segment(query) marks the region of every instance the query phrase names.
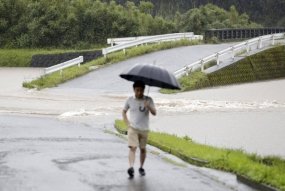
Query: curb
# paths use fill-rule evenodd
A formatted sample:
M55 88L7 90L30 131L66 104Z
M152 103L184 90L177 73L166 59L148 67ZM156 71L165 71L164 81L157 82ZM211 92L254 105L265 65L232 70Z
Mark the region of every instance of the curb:
M186 155L181 152L171 148L156 141L151 139L148 139L147 143L150 145L154 146L158 148L167 153L172 154L185 161L191 164L202 167L206 166L209 162L210 161L205 161L197 158L191 157L190 157ZM127 135L128 133L129 132L125 130L115 125L114 124L115 129L120 133L124 135Z
M156 147L167 153L172 154L176 156L184 161L197 166L204 167L209 163L209 161L205 161L194 157L191 157L187 156L181 152L171 148L156 141L151 139L148 139L148 144ZM124 135L127 135L127 131L115 125L114 124L115 129L120 133Z
M244 184L248 185L248 186L261 191L281 191L278 189L265 184L256 182L256 181L251 180L247 177L246 176L237 174L236 177L237 175L237 180L243 183Z
M149 139L147 143L158 148L170 154L172 154L176 156L184 161L197 166L204 167L209 163L209 161L205 161L197 158L191 157L188 156L177 150L171 148L158 142L151 139Z

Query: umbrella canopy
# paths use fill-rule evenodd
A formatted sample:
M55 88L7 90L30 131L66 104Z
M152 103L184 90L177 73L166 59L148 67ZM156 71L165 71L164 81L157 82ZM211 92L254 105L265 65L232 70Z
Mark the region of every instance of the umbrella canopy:
M160 66L147 64L137 64L121 73L120 76L121 77L127 80L131 81L135 81L139 80L143 81L146 85L170 89L181 89L179 82L177 80L173 74L167 71L167 70Z

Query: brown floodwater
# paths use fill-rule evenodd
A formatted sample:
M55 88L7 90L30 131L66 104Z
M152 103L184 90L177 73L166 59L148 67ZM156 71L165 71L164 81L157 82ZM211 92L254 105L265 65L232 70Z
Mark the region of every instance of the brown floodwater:
M219 87L171 95L164 95L153 92L150 93L154 100L158 111L158 115L150 118L151 128L154 131L158 131L165 132L182 136L186 135L192 138L195 142L226 148L244 149L247 152L256 153L262 155L278 155L285 158L285 89L284 87L285 79L276 80L238 85ZM71 121L75 123L100 123L110 125L115 119L121 119L121 109L127 96L132 95L132 92L124 93L100 94L91 92L83 94L64 91L53 91L53 89L45 89L44 91L28 90L22 87L22 82L33 79L40 75L40 69L36 68L0 68L0 114L16 114L39 115L56 118L63 121Z

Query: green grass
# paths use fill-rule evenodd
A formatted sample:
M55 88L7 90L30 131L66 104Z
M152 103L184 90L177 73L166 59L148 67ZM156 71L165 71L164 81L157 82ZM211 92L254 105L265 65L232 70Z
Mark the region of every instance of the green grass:
M71 50L65 49L67 50L57 49L0 49L0 67L29 67L31 62L32 56L40 54L52 54L63 53L72 52L89 51L87 50L79 50L81 51L75 50Z
M186 46L200 44L202 41L192 41L184 39L179 41L169 42L165 42L158 44L159 43L152 44L126 49L126 55L121 51L113 53L107 55L107 59L103 57L92 61L83 65L79 68L76 66L70 67L63 70L63 74L64 75L60 76L58 71L49 75L46 75L44 79L40 78L30 82L23 83L23 86L27 88L33 88L35 87L40 90L40 89L57 86L57 85L68 81L75 78L83 75L93 70L89 70L89 66L98 66L102 67L106 66L140 55L160 50L168 49L181 46Z
M217 65L217 61L215 60L211 60L213 61L210 61L206 63L205 62L204 69L205 70L213 66ZM200 68L200 70L201 70L201 69Z
M124 121L122 120L115 120L115 125L122 129L123 130L127 131L128 129L128 127L126 126Z
M127 141L128 140L125 136L111 131L107 129L106 128L104 132L106 133L115 135Z
M166 94L168 94L182 92L188 91L195 90L211 86L210 83L210 82L206 74L202 72L198 71L190 73L189 74L188 76L185 75L178 79L179 82L181 86L181 90L177 90L161 89L160 92Z
M247 153L242 150L238 149L234 149L218 148L193 142L190 138L182 138L175 135L171 135L166 133L156 132L149 132L149 139L160 143L174 150L182 152L185 155L189 157L193 157L204 160L209 161L206 167L225 171L238 174L244 175L248 177L252 180L260 183L264 183L270 185L279 189L285 191L285 161L279 157L275 156L270 156L262 157L256 154L251 154ZM115 125L123 129L127 128L122 120L116 120Z
M235 57L242 55L248 52L247 51L245 48L244 50L242 50L238 52L235 53Z

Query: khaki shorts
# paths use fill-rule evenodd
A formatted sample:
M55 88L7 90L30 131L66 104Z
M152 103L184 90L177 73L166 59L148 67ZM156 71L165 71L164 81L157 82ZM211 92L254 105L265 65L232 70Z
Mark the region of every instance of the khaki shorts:
M128 146L131 147L140 147L142 149L146 148L147 141L148 137L148 131L141 131L134 129L130 127L128 129Z

